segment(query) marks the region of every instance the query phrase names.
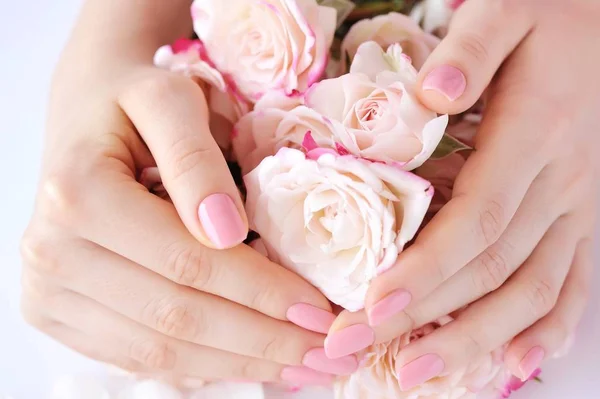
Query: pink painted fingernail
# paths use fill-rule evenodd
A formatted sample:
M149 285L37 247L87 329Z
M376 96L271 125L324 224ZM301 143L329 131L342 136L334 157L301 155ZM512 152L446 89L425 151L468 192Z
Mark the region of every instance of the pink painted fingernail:
M411 301L412 298L410 293L404 290L396 290L375 304L368 312L369 322L371 326L377 326L383 323L406 308Z
M217 193L206 197L199 206L198 213L200 221L205 232L208 237L215 246L220 249L232 247L243 242L247 235L247 230L243 221L232 199L227 194Z
M333 381L333 375L324 373L309 369L310 368L299 366L290 366L284 368L281 373L281 379L294 385L330 385Z
M521 375L521 381L527 381L530 377L540 366L542 362L545 357L545 351L540 347L538 346L531 349L524 357L519 364L519 368Z
M431 379L441 374L445 367L444 361L437 354L426 354L416 359L397 370L399 383L401 390L406 391Z
M358 369L358 361L356 357L352 355L343 357L336 359L331 359L327 357L323 348L315 348L306 353L303 359L303 365L317 371L338 375L347 375L351 374Z
M335 332L328 336L325 340L325 354L331 359L336 359L356 353L366 348L374 343L375 339L375 333L368 325L362 324L356 324Z
M422 86L424 91L433 90L443 95L450 101L454 101L460 97L464 92L466 88L466 77L458 68L448 65L441 65L430 72L424 80Z
M289 321L305 329L324 334L328 332L335 319L335 315L327 311L305 303L300 303L292 306L287 310L286 316Z

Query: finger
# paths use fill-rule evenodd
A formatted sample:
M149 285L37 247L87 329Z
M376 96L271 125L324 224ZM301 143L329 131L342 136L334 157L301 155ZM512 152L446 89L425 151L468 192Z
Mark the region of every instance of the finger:
M156 160L164 185L188 230L206 246L220 249L233 247L241 243L247 236L248 224L243 205L236 186L220 148L214 140L209 129L208 111L203 92L194 82L187 78L161 72L157 76L142 81L120 97L120 105L134 124Z
M350 373L357 367L356 357L349 357L338 361L314 362L322 351L323 336L300 328L284 321L276 320L229 301L185 287L181 287L150 272L117 255L93 244L81 242L71 246L71 250L60 261L70 265L61 280L69 288L86 295L98 302L119 313L173 338L216 348L239 354L290 365L328 368L333 373ZM76 266L82 263L89 267L84 270ZM243 330L244 334L237 334Z
M281 376L284 366L268 361L241 356L228 352L175 340L138 324L82 296L69 291L63 291L62 293L46 300L52 302L45 304L51 317L66 325L76 325L77 329L88 335L90 342L116 353L121 353L142 364L144 369L211 379L243 379L259 381L281 381Z
M278 319L291 321L308 329L320 332L326 332L334 318L328 301L319 291L294 273L269 261L244 244L228 250L214 250L204 247L193 238L183 225L172 205L149 193L135 181L110 168L105 168L102 172L89 177L86 182L58 188L60 221L59 226L66 225L80 236L153 271L181 285L188 286L232 301ZM69 239L60 237L62 233L53 231L32 231L23 238L23 255L28 258L30 263L52 275L62 265L55 259L61 255L56 249L56 241Z
M531 115L540 115L541 111L521 102L517 106L511 101L496 97L490 101L490 109L481 126L475 152L468 159L455 182L452 198L423 230L417 237L415 243L400 255L395 266L373 280L367 294L365 309L373 313L380 302L390 295L401 297L386 316L390 317L402 310L411 303L422 299L496 242L502 235L515 214L532 183L547 164L547 155L540 151L539 143L543 140L529 119ZM385 321L385 317L372 321L376 324ZM526 149L528 155L521 151Z
M20 303L21 311L26 322L32 326L73 350L95 360L113 365L127 372L146 372L150 371L139 362L122 354L117 353L109 346L102 345L98 342L91 344L90 337L79 329L56 320L46 306L48 298L55 298L66 291L62 288L48 284L35 273L25 272L23 280L23 289Z
M589 189L590 183L588 177L572 178L576 174L573 169L556 164L547 166L533 183L517 212L500 238L472 261L424 298L411 304L400 313L394 313L395 297L387 298L371 309L370 317L376 336L376 343L388 341L419 326L437 319L473 302L492 291L498 289L527 259L546 232L557 219L569 209L579 206L582 193ZM345 314L338 316L331 330L342 328L354 320L354 316L347 320L350 315ZM380 323L372 323L379 318L385 320ZM555 195L562 190L563 194ZM390 313L396 316L389 317Z
M531 256L510 281L500 289L471 305L461 312L455 320L405 348L397 361L397 371L402 389L409 389L439 375L451 373L462 367L486 356L547 314L554 306L571 264L577 243L578 225L580 221L571 216L565 216L556 222L547 233Z
M590 278L593 270L592 253L592 243L590 238L579 242L572 265L555 307L549 314L524 331L512 340L505 356L505 362L514 375L525 381L539 368L544 359L559 355L570 346L577 326L583 315L590 287Z
M443 114L454 114L462 112L473 106L481 96L504 60L524 38L533 27L534 19L529 2L512 2L492 0L466 1L455 14L447 36L442 41L429 57L420 71L418 80L420 89L418 95L421 101L431 109ZM510 25L510 29L505 28Z

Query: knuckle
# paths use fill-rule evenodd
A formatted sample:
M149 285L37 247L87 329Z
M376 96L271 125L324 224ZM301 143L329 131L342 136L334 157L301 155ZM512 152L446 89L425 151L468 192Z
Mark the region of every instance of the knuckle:
M256 361L251 358L242 359L238 365L238 370L234 370L234 375L242 379L253 381L261 381L262 377L260 371L260 370L257 366Z
M51 283L41 275L29 272L23 273L21 284L23 296L29 298L27 299L38 301L40 308L46 308L51 304L50 300L59 295L64 293L64 289Z
M45 330L46 326L50 325L51 323L50 319L45 316L41 313L37 302L32 301L32 299L23 294L20 305L20 312L23 319L26 323L37 329L42 331Z
M275 310L273 305L281 304L283 299L278 295L281 287L270 285L255 285L250 300L249 305L251 309L259 310L264 313L268 310L274 311Z
M166 342L161 342L150 340L138 339L134 339L131 344L129 350L129 357L139 362L144 366L151 369L170 370L174 368L175 364L175 353L171 350Z
M479 229L478 233L482 236L487 247L493 244L497 241L505 227L507 217L506 210L502 202L496 199L486 201L479 213Z
M23 237L20 244L20 251L23 262L34 270L48 275L57 276L61 274L61 266L58 257L58 252L56 249L56 245L49 239L40 235L36 235L27 231Z
M256 351L260 358L288 364L286 363L290 362L286 359L284 359L286 353L285 346L281 339L275 336L266 337L257 344L258 347Z
M527 290L525 291L526 295L526 299L532 315L538 319L549 313L553 308L556 302L558 295L555 291L554 286L544 279L534 279L529 282Z
M200 288L211 284L213 271L210 262L207 261L207 256L204 250L200 249L196 246L192 247L182 247L181 243L166 247L166 269L167 277L178 284Z
M178 299L167 297L150 303L145 310L149 315L151 325L158 331L170 336L182 339L192 339L198 335L198 326L197 319L190 309L189 305L180 303Z
M489 58L489 54L483 38L479 35L475 33L467 33L458 38L458 46L467 56L481 64L485 64Z
M42 181L40 194L38 198L38 203L44 214L50 220L55 223L66 226L72 225L77 219L77 215L81 214L80 210L84 202L82 198L84 191L80 179L76 175L72 175L67 172L57 172Z
M468 359L478 358L483 352L482 346L479 340L471 333L468 332L463 335L465 340L465 352Z
M490 247L479 256L478 265L476 273L476 281L477 293L484 294L497 290L508 278L510 274L510 268L503 251L497 249L493 247Z
M198 135L182 137L173 143L166 153L166 162L170 167L167 171L171 181L175 182L183 178L189 177L192 170L199 169L208 159L214 159L213 150L207 147L206 143L202 136Z

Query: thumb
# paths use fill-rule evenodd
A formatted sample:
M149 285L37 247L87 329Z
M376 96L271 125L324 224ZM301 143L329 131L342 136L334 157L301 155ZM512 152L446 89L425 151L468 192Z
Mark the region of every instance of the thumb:
M482 94L503 62L518 45L533 27L534 17L527 2L491 0L467 0L457 11L453 18L448 34L433 52L419 72L417 94L423 104L441 114L455 114L463 112L475 104Z
M247 236L248 224L242 201L235 183L220 149L214 140L209 129L207 104L202 90L190 79L161 71L157 76L145 80L135 86L119 99L122 108L129 117L146 143L156 162L164 185L187 229L201 242L206 246L219 249L229 248L240 244Z

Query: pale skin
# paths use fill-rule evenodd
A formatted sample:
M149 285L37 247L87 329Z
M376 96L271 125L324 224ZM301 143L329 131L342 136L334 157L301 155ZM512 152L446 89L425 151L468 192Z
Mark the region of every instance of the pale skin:
M152 55L158 47L190 33L189 0L129 2L114 0L88 0L56 73L50 107L44 164L35 213L23 241L23 313L30 323L81 353L125 369L173 379L194 378L323 383L356 367L356 358L350 353L336 364L306 354L321 347L333 319L328 301L310 284L241 244L241 238L217 241L199 215L204 200L217 192L230 198L242 226L248 228L241 201L223 157L208 129L206 104L201 90L191 81L152 67ZM468 0L460 9L448 35L420 72L420 83L437 66L449 64L465 74L465 91L451 101L437 90L420 90L421 101L440 113L459 113L472 105L489 85L488 110L477 138L476 151L458 178L453 199L400 257L397 266L375 280L368 294L365 312L342 313L331 327L329 335L355 324L369 325L369 312L383 299L400 289L410 293L411 302L370 326L378 343L473 302L459 319L402 351L400 367L430 353L442 358L444 374L514 338L505 361L516 376L527 377L522 361L533 348L543 348L542 360L552 355L575 329L583 311L592 263L590 252L597 179L597 137L600 82L595 77L600 37L595 27L600 11L597 2ZM149 193L135 178L144 167L157 165L174 205ZM311 306L310 317L295 318L290 309L299 303ZM419 381L406 379L400 381L406 386Z
M363 334L365 343L382 342L467 305L472 304L457 320L403 350L397 362L401 386L407 388L443 373L449 373L513 339L505 360L513 374L524 379L547 358L551 357L575 331L585 306L592 267L591 251L598 183L598 110L600 106L600 82L597 77L598 52L589 50L600 46L600 32L597 27L600 3L591 1L533 1L467 0L457 11L448 35L425 63L419 75L420 90L418 94L423 103L441 113L455 114L467 110L487 90L487 110L476 138L476 150L458 177L452 199L420 234L413 246L401 254L395 267L374 280L367 295L365 311L341 314L330 331L328 341L345 328L356 324L371 325L373 335ZM433 83L427 77L434 69L446 65L452 67L445 88L438 74Z
M351 373L357 366L355 355L340 361L328 361L321 352L325 334L334 318L329 302L310 284L241 243L248 231L242 202L225 161L208 128L207 108L202 90L189 79L152 67L152 56L159 46L191 34L190 1L147 0L142 2L124 2L120 0L88 0L56 72L51 99L42 175L34 215L22 241L24 265L22 307L26 320L63 343L88 356L129 370L168 378L177 382L184 378L273 381L297 383L326 383L335 374ZM244 233L227 242L212 240L201 220L202 204L213 194L227 195ZM143 168L157 165L174 205L148 192L135 178ZM311 324L307 325L299 315L308 312Z

